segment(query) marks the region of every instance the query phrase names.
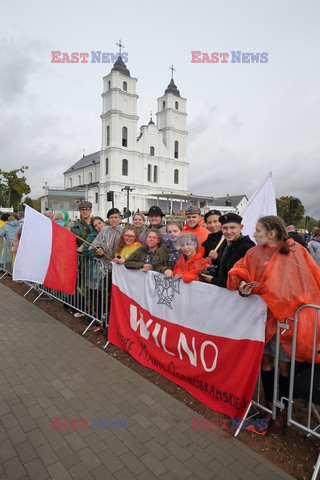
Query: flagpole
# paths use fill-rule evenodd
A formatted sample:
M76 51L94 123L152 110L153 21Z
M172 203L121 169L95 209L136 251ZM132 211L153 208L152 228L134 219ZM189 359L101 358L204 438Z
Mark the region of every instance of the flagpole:
M75 234L76 238L77 238L83 242L90 246L96 250L102 247L98 247L90 243L79 236ZM113 260L109 255L104 252L103 255L104 256L110 261L114 261Z

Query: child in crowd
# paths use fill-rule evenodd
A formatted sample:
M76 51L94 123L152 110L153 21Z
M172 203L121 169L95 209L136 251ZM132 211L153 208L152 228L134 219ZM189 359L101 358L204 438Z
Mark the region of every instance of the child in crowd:
M166 234L162 236L162 242L163 248L161 248L156 252L154 261L153 265L153 269L158 272L163 273L168 278L173 277L173 269L177 261L181 256L181 246L180 239L182 232L182 226L180 222L176 221L169 221L166 226Z
M142 246L137 249L126 259L124 264L126 268L131 269L138 269L146 272L152 269L155 255L158 249L165 247L160 247L162 236L160 232L157 228L150 228L146 237L146 245Z
M177 278L181 278L184 282L188 283L195 280L199 281L200 279L198 274L199 270L206 269L212 262L208 259L203 257L204 248L198 246L198 236L191 234L182 234L180 237L181 247L182 253L180 259L176 263L173 270L173 275Z

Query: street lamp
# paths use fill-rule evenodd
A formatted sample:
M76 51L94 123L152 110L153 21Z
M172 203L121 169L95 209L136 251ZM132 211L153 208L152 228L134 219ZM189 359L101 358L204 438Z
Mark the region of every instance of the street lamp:
M129 218L130 220L129 211L130 211L129 208L129 200L130 192L136 189L130 188L130 186L125 186L125 187L120 190L122 191L126 191L127 193L127 210L128 214L127 219L127 224L129 224Z

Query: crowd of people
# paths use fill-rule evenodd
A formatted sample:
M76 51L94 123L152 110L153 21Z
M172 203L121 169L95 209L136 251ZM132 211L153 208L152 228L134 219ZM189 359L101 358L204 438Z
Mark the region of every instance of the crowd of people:
M139 270L147 274L151 270L161 273L167 278L175 277L187 283L194 281L206 282L215 286L238 291L241 297L248 297L253 293L262 297L267 304L266 343L261 366L261 376L267 405L272 409L274 381L275 334L277 320L283 321L293 317L298 306L310 303L320 306L320 228L315 228L308 245L292 225L287 227L281 217L271 216L262 217L258 220L253 240L242 234L243 225L241 216L235 213L222 214L217 210L210 210L202 217L200 209L193 204L185 210L185 224L175 220L164 222L165 215L159 206L152 206L145 215L139 212L133 215L131 223L126 223L131 217L131 212L124 211L122 215L116 207L108 211L106 221L99 217L92 217L92 204L86 200L79 203L80 218L73 222L69 221L67 212L45 213L51 220L71 230L77 237L77 250L79 257L102 260L93 267L80 272L85 279L86 291L82 295L100 295L96 315L102 313L101 280L110 274L110 262L122 265L127 269ZM1 216L0 235L4 241L0 259L2 265L9 260L6 256L10 250L12 263L15 249L14 244L21 233L23 219L5 214ZM281 336L279 362L279 395L288 399L288 381L292 333L290 329ZM310 316L306 312L299 326L296 360L311 361L313 335ZM279 421L274 421L269 431L277 434L283 430L285 422L280 417ZM77 311L76 316L84 316ZM126 226L122 223L125 218Z

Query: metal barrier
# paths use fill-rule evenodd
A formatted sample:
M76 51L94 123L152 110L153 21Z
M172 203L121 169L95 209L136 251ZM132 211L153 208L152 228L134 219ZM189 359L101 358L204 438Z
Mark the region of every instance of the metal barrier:
M253 417L262 411L271 414L273 419L276 419L277 410L282 410L286 408L286 401L288 406L287 411L287 425L296 427L306 433L308 437L313 436L320 439L320 415L315 405L320 403L320 364L315 363L316 355L319 355L320 344L317 344L317 333L319 339L319 315L320 305L307 304L299 307L295 313L294 318L287 319L285 323L277 322L276 345L276 351L274 361L275 372L274 379L273 404L273 410L268 409L261 401L261 382L260 375L257 383L255 395L249 405L234 435L237 436L241 430L245 419ZM295 362L298 323L300 313L305 309L314 309L312 362L303 364ZM281 333L288 329L293 321L292 351L290 372L289 375L289 394L288 398L278 398L279 353ZM299 419L294 418L294 406L297 402L299 398L303 398L308 404L307 414L304 422L301 421L301 410ZM320 454L319 454L311 480L316 480L320 469ZM304 377L300 378L295 374L298 367L301 369L303 366ZM248 417L250 410L253 406L254 413ZM303 389L301 385L302 378L304 381Z
M317 367L320 365L315 363L316 358L319 354L319 346L317 343L317 333L319 337L319 315L320 305L307 304L298 308L295 314L293 322L292 359L295 359L296 352L297 332L300 313L306 309L314 309L313 335L312 362L306 366L304 375L299 379L296 374L297 366L295 361L291 361L289 392L289 400L287 422L288 426L292 425L306 432L308 437L312 435L317 438L320 438L320 434L318 430L320 427L320 417L315 404L320 404L320 397L318 393L320 384L319 378L320 372ZM306 422L302 423L299 419L294 419L294 404L298 393L308 402L308 408ZM320 454L319 454L311 480L316 480L320 467ZM305 383L304 387L305 392L301 392L301 383L303 379ZM318 424L312 427L312 420Z
M12 276L13 265L18 244L18 240L14 239L0 237L0 258L2 263L0 263L0 271L3 272L0 278L1 279L8 274Z
M75 293L71 295L37 284L25 282L30 287L24 296L28 295L34 289L38 294L32 303L36 303L44 294L59 301L65 305L75 310L91 320L90 324L84 329L83 336L96 321L102 328L106 328L109 311L109 299L111 287L111 278L112 266L110 262L105 262L99 259L86 257L78 254L78 264Z
M262 412L262 411L271 416L272 420L276 419L278 407L281 410L285 408L284 399L278 397L278 387L279 365L279 352L280 338L281 332L288 328L288 323L282 324L284 323L277 322L276 337L276 350L274 360L274 386L273 391L272 410L263 403L261 399L261 373L259 375L255 391L253 397L248 406L247 409L234 434L235 438L239 434L246 419L254 417ZM254 412L249 416L250 411L253 407Z

